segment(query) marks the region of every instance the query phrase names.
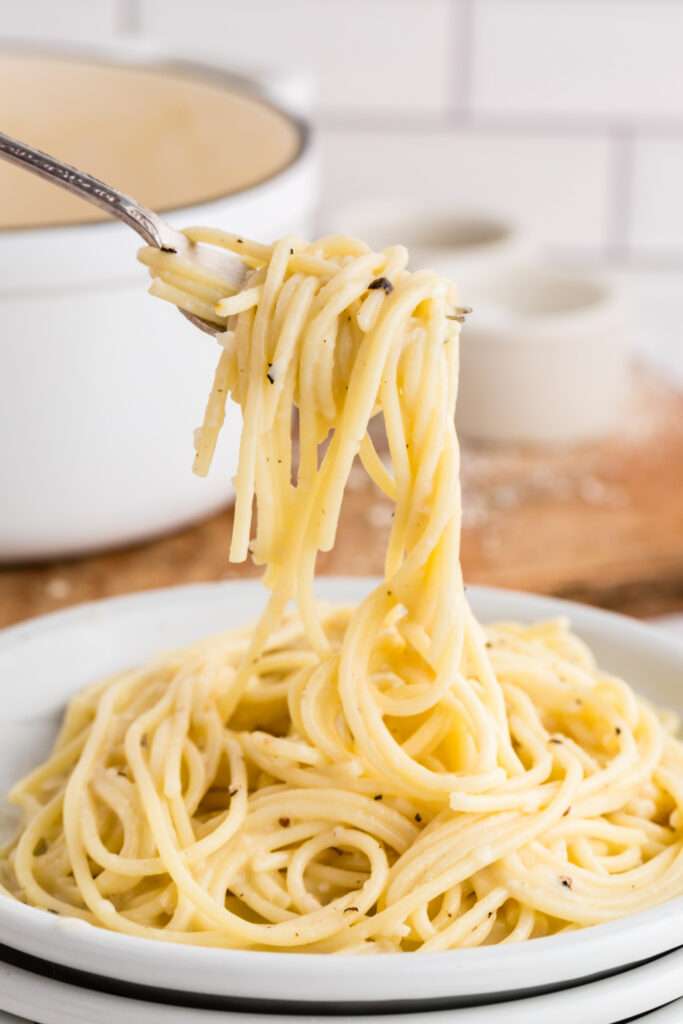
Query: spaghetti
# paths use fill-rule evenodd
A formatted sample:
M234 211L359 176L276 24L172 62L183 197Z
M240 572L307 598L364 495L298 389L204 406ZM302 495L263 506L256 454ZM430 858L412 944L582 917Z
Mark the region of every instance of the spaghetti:
M683 746L675 737L676 724L602 669L563 621L482 628L468 608L459 564L460 496L455 412L460 311L452 287L431 271L409 272L402 246L376 253L351 238L329 237L309 245L289 238L267 247L209 229L190 229L188 238L236 251L250 269L244 288L234 295L220 279L175 254L143 250L155 294L227 328L202 427L197 431L195 470L207 473L230 394L244 412L230 558L264 564L269 603L255 627L232 631L95 685L73 699L51 757L15 787L10 797L26 814L22 831L0 861L6 892L32 905L131 935L209 946L318 952L429 951L521 940L611 920L683 893ZM316 554L333 546L345 485L356 456L395 505L383 580L358 607L322 607L313 596ZM367 430L376 414L383 418L390 458L382 460Z

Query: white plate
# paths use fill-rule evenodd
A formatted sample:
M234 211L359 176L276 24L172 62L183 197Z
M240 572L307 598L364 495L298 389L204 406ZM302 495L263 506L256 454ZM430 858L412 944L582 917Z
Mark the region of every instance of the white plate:
M645 1024L682 1024L683 1020L683 1000L676 1000L676 1001L651 1012L638 1019Z
M404 958L389 954L370 957L331 957L206 949L154 942L118 935L0 898L0 943L43 960L110 979L113 983L167 988L171 978L173 990L217 997L222 1008L269 1008L316 1011L323 1004L344 1004L348 1010L407 1009L411 1003L435 1010L456 1001L493 993L529 993L530 989L591 978L600 973L620 970L683 944L683 898L623 920L561 936L502 947L489 947L411 957L406 971ZM69 696L83 684L162 650L255 618L265 594L259 583L233 582L176 588L99 602L35 620L0 634L0 683L3 693L3 721L0 727L0 793L48 750L59 714ZM671 638L628 619L565 602L511 592L472 588L469 593L476 613L484 621L509 618L525 621L568 614L576 631L590 643L604 667L625 677L640 691L665 705L683 707L683 648ZM367 591L370 581L344 578L319 580L318 592L326 600L355 601ZM248 1002L255 999L270 1001L271 1007Z
M664 1020L672 1024L677 1018L665 1015L673 1010L664 1004L683 995L683 949L649 964L601 981L549 994L501 1003L424 1013L350 1016L346 1015L329 1019L330 1024L481 1024L584 1024L615 1024L663 1006ZM290 1024L322 1024L321 1018L235 1012L166 1005L102 993L42 977L6 964L0 964L0 1006L40 1024L92 1024L96 1021L124 1021L128 1024L273 1024L274 1019Z

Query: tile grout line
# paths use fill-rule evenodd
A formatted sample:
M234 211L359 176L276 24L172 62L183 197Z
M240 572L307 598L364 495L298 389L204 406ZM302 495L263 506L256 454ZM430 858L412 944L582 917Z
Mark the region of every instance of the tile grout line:
M471 109L474 45L476 40L474 26L474 15L473 0L450 0L450 26L449 67L447 77L449 92L446 105L447 116L449 120L468 116Z
M620 125L612 128L608 135L610 146L608 180L608 194L606 198L605 247L609 259L622 260L629 255L633 199L634 158L634 133L632 128Z
M141 4L140 0L116 0L115 13L115 30L116 34L121 35L136 36L141 34Z
M582 135L588 137L614 138L620 133L625 136L634 133L650 138L683 139L683 120L656 127L643 125L636 120L628 121L592 115L559 114L555 115L532 112L503 114L491 112L476 113L453 106L447 115L426 110L402 114L394 108L388 107L369 112L330 106L320 112L326 127L344 130L372 131L384 129L411 132L445 131L466 128L477 131L524 135L545 135L549 138Z
M568 261L573 265L580 261L583 265L587 261L592 264L603 263L614 268L655 275L665 273L680 274L683 269L683 253L670 251L616 246L609 251L603 246L590 246L584 247L570 243L543 243L543 252L550 257Z

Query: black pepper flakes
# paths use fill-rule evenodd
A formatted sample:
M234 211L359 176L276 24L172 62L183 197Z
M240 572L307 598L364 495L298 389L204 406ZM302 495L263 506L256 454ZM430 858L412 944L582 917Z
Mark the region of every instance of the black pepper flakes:
M376 801L380 801L383 799L383 795L381 794L376 794L373 796L373 800Z
M280 817L278 820L279 825L284 828L290 827L291 822L290 817Z
M231 798L235 796L239 793L239 787L234 787L229 789L228 794Z
M173 247L169 246L161 246L161 251L165 253L173 254L177 254L177 250Z
M551 737L549 741L551 743L557 745L561 745L562 743L562 739L557 737Z
M615 727L615 733L618 737L619 736L622 734L622 729L619 727Z
M393 284L385 277L379 277L371 282L368 286L368 290L377 290L382 289L388 296L394 289Z
M573 888L573 882L571 878L567 876L561 876L559 880L562 886L570 890Z
M414 817L415 821L418 823L422 822L422 816L420 813L416 813Z
M343 913L355 912L359 912L359 908L356 906L351 906L344 909Z

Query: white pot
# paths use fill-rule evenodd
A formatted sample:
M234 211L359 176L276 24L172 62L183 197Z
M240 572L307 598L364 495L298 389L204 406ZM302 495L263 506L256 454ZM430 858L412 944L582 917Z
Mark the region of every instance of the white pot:
M121 223L108 222L0 231L0 264L2 268L0 373L0 560L13 561L62 556L136 540L179 526L220 507L229 498L237 454L238 414L230 410L212 474L205 480L191 474L193 429L201 420L218 352L215 343L192 328L174 309L146 295L148 277L134 257L141 241ZM308 234L317 200L317 160L309 128L296 120L302 144L291 164L259 185L165 214L176 227L200 223L223 227L267 242L288 233ZM233 90L238 82L258 93L259 85L203 65L215 84L218 74ZM140 49L107 51L107 60L141 65ZM144 54L149 66L176 67L168 56ZM267 88L259 91L270 101Z

